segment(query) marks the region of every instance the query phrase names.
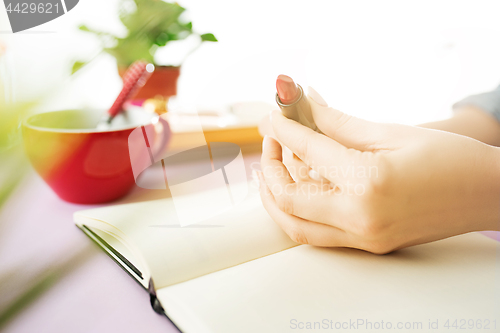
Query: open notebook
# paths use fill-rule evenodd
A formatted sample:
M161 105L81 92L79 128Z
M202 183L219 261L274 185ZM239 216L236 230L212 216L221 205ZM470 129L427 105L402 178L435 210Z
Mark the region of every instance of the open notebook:
M168 199L98 208L77 212L74 216L75 223L133 277L147 289L151 277L155 283L157 297L168 317L184 332L248 332L351 331L362 332L400 330L408 332L465 330L483 332L486 325L490 332L500 332L500 287L495 284L499 279L499 247L496 241L475 233L458 236L432 243L416 246L380 256L353 249L333 249L294 244L271 219L263 208L257 193L251 192L244 201L229 211L200 224L183 227L177 225L172 201Z

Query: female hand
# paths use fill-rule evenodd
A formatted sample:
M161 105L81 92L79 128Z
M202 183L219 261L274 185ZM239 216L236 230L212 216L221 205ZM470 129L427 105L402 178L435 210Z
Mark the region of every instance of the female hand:
M277 141L267 135L264 139L260 178L261 197L266 210L291 238L298 243L333 247L353 247L381 254L397 249L473 231L486 230L500 230L500 149L460 135L434 130L402 125L373 123L350 116L327 106L323 99L310 88L309 98L315 122L324 135L316 132L282 116L277 110L272 113L271 125ZM311 168L328 181L319 181L306 177L293 177L283 162L283 147L288 147L298 158L296 166Z

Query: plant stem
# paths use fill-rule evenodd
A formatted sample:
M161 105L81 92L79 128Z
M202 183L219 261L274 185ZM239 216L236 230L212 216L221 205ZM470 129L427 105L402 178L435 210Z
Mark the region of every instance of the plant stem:
M90 243L71 255L62 262L31 275L28 281L19 281L23 276L23 272L33 263L25 262L19 269L14 269L0 276L0 294L16 291L21 288L20 283L29 288L20 291L18 296L8 304L0 307L0 330L4 327L20 313L35 301L48 290L58 281L79 267L93 257L97 253Z

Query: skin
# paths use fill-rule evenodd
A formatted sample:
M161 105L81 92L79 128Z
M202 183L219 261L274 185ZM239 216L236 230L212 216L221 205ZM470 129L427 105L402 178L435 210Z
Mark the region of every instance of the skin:
M490 145L496 146L500 146L500 122L494 118L494 117L480 109L470 106L457 109L453 117L448 119L420 125L420 127L441 130L466 136Z
M261 166L263 171L258 173L263 205L277 224L297 243L329 247L352 247L378 254L474 231L500 230L500 149L492 145L500 145L500 124L491 116L480 110L469 108L461 110L451 119L415 127L396 124L375 123L356 118L329 107L314 90L310 90L309 99L316 124L325 135L321 134L284 117L278 110L272 113L270 127L266 131L272 135L264 138Z

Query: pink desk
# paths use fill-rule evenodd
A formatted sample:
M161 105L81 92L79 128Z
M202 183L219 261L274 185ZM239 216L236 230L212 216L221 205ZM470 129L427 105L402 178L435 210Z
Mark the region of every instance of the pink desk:
M149 303L149 294L102 251L95 245L74 225L72 216L75 211L92 207L93 206L72 204L60 200L38 176L33 173L28 176L5 205L0 213L0 273L4 273L13 267L34 266L41 267L54 265L66 259L74 252L89 247L90 258L64 276L51 288L10 322L4 330L9 333L44 332L56 333L61 332L77 333L82 332L149 332L179 332L167 319L155 313ZM138 188L118 203L148 200L169 196L167 191L150 191ZM260 160L260 154L245 155L247 174L251 174L250 163Z

